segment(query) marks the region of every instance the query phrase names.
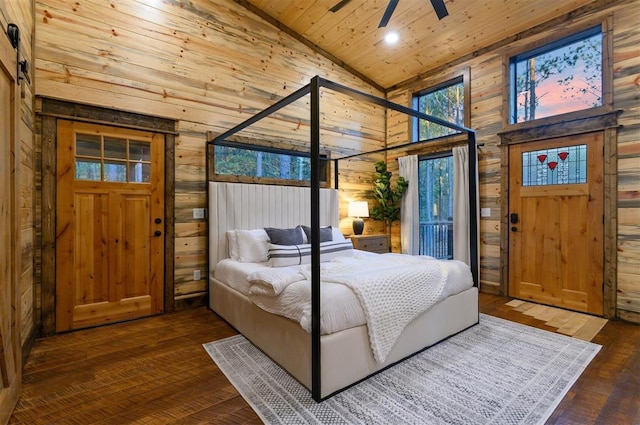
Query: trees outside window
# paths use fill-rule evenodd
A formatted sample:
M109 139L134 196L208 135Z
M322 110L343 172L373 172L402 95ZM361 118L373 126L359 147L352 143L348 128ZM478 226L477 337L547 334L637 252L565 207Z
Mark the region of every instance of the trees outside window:
M512 124L600 106L602 105L602 33L599 26L510 58L511 106L510 120Z
M419 254L445 259L453 259L453 158L450 152L443 155L432 155L419 158L418 170L419 226ZM413 96L413 108L428 115L436 117L460 126L465 126L466 103L464 81L466 77L461 76L419 92ZM413 118L413 142L426 141L455 134L455 130L430 122Z
M413 99L413 108L428 115L437 117L457 125L464 126L464 119L465 115L464 106L464 91L463 78L459 77L455 79L416 94ZM414 118L413 133L413 141L422 141L441 137L456 133L456 131L446 127L427 121Z
M309 180L310 176L310 159L306 157L264 151L243 149L242 148L225 146L216 146L215 151L215 170L217 174L256 177L274 178L292 180Z
M444 156L420 158L418 167L420 234L419 255L427 255L443 259L453 259L453 158L451 154Z
M255 179L286 180L298 182L310 182L311 170L310 158L307 153L249 145L244 146L237 144L233 146L216 145L214 153L214 166L215 174L220 175L247 177ZM320 181L326 181L328 173L328 159L327 155L321 155L321 159L326 159L320 162Z

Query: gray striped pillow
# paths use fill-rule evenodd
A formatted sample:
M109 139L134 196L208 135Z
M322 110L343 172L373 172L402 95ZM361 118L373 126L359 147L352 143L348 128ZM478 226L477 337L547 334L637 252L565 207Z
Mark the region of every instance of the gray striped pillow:
M279 245L268 243L269 263L270 267L283 267L311 263L311 244L293 245ZM320 243L320 262L326 262L334 258L342 256L353 256L353 246L350 240L343 240L341 241L329 241Z

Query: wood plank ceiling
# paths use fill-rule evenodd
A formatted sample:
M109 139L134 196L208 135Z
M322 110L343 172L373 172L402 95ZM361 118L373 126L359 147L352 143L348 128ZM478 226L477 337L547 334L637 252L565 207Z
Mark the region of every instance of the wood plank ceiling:
M445 64L565 14L594 1L590 0L444 0L449 15L439 21L429 0L403 0L399 2L386 28L378 28L389 0L352 0L335 13L329 10L341 0L235 0L283 28L291 29L295 35L320 48L380 88L388 89ZM387 45L382 38L391 29L399 34L400 40L394 45Z

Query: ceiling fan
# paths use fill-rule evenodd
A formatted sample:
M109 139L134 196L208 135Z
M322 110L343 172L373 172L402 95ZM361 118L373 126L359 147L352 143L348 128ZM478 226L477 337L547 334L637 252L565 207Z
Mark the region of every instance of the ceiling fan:
M390 0L388 5L377 28L386 27L399 1L400 0ZM444 0L430 0L432 6L437 15L440 20L447 16L448 12L444 3ZM338 11L343 8L343 7L352 0L341 0L336 4L329 10L334 13Z

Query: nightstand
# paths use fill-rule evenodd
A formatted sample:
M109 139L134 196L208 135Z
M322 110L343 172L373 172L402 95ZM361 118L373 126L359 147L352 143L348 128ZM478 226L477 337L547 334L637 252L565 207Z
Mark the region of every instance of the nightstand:
M349 236L352 242L354 248L357 249L377 253L389 253L389 242L388 235L384 234L379 235L353 235Z

